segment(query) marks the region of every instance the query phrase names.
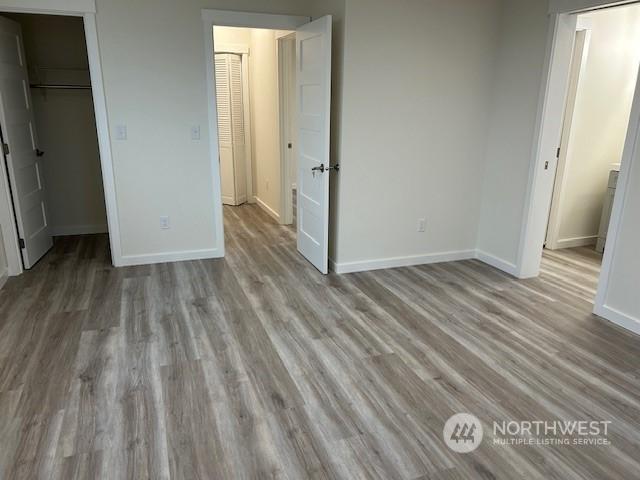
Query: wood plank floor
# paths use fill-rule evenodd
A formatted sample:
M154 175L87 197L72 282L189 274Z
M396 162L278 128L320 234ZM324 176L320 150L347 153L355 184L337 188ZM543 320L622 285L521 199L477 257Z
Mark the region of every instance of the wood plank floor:
M569 260L547 251L541 278L520 282L476 260L337 276L321 276L296 253L294 230L278 226L254 205L225 209L227 258L117 269L110 267L106 236L69 237L55 243L53 250L30 272L10 280L0 292L0 478L111 479L452 479L481 478L640 479L640 338L591 315L592 280L582 285ZM611 420L608 446L515 447L491 443L493 420ZM449 450L441 439L444 422L456 412L471 412L483 422L486 438L476 451L464 455Z

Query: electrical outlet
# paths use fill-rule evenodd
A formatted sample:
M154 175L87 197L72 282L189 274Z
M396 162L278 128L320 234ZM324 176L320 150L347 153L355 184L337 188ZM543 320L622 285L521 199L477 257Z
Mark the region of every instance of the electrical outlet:
M195 125L193 126L192 126L190 131L191 133L191 139L194 140L200 140L201 136L200 130L200 126L199 125Z
M160 219L160 228L163 229L170 229L170 221L168 216L161 216Z
M426 219L422 218L419 218L417 224L417 231L420 232L425 232L426 230Z

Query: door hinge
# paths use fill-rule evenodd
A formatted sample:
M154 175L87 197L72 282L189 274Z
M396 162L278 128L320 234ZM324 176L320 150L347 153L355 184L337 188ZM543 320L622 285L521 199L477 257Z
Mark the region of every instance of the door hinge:
M22 249L26 248L25 247L25 242L23 238L19 238L19 247Z
M7 143L3 143L2 146L4 155L9 155L10 151L9 146Z

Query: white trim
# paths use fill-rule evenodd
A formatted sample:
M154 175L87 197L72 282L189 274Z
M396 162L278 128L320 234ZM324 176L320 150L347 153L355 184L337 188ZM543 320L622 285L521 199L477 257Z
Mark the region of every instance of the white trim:
M294 30L310 21L310 17L267 14L209 9L203 9L201 13L203 25L207 94L209 141L209 147L213 188L214 216L216 243L216 255L223 258L225 249L224 240L224 230L219 159L219 151L217 125L217 119L214 72L214 49L213 26L229 26L249 28L265 28L279 30Z
M551 0L552 26L549 32L549 40L542 87L536 123L536 138L527 194L527 201L524 211L518 256L518 278L538 275L540 261L538 241L540 222L549 211L544 209L545 200L551 200L544 185L540 185L540 167L549 156L549 138L559 134L558 113L564 107L564 97L561 93L565 89L571 55L571 51L566 48L567 35L573 35L576 27L575 16L568 14L600 7L613 6L629 3L636 3L630 1L618 2L590 0ZM617 242L630 181L630 173L639 154L638 149L640 134L640 76L639 76L633 101L610 222L597 292L594 304L594 313L633 331L640 332L637 328L638 320L616 310L606 305L612 267L616 252Z
M51 231L52 236L65 236L78 235L99 234L108 233L108 226L105 224L84 224L82 225L52 226Z
M517 276L517 266L512 263L488 253L481 250L476 250L475 254L475 258L489 265L505 272L513 276Z
M194 250L149 254L133 255L126 255L122 257L122 266L129 266L153 264L196 260L220 258L223 256L219 249L202 249L200 250Z
M95 14L88 13L84 14L84 27L86 40L96 124L100 155L101 168L106 209L112 262L115 267L122 265L121 239L113 163L111 148L107 110L106 97L104 87L96 21Z
M596 305L593 313L615 324L636 334L640 335L640 320L632 316L610 307L606 305Z
M23 267L21 255L21 251L18 241L19 236L16 225L14 209L9 180L7 173L6 157L3 152L0 152L0 183L2 184L0 190L4 190L4 198L0 199L0 227L2 230L2 238L5 244L0 246L4 248L6 255L8 274L12 276L19 275L23 272ZM4 112L0 103L0 121L4 116Z
M280 190L280 200L281 209L280 220L281 224L289 225L293 223L293 214L292 197L289 185L291 184L290 165L290 155L292 154L287 147L288 140L288 136L292 134L289 124L292 109L290 104L291 100L288 95L290 90L290 70L296 66L291 64L289 52L291 45L284 42L291 42L291 32L289 34L276 39L277 84L278 88L278 116L279 120L278 124L279 130L278 134L279 144L280 172L281 189ZM295 51L295 34L293 40L293 47Z
M428 254L397 257L339 263L337 263L330 258L329 262L331 269L336 273L341 274L358 272L411 266L447 262L472 259L476 258L476 254L475 250L463 250L457 251Z
M96 11L95 0L0 0L0 11L8 11L22 13L49 14L83 17L84 28L90 73L95 116L107 216L112 261L114 266L121 266L121 242L111 147L106 103L95 13ZM22 264L17 269L10 266L10 274L22 274ZM21 255L16 239L15 246L19 259Z
M253 198L253 167L252 144L252 136L250 85L249 77L250 77L249 63L250 47L245 44L215 44L215 31L213 28L213 42L214 54L225 53L231 53L241 56L242 82L242 93L245 153L245 178L246 198ZM223 198L223 204L234 205L234 199Z
M7 12L47 14L51 14L69 16L81 16L86 13L95 13L96 9L95 0L2 0L0 3L0 10Z
M627 200L632 168L639 168L636 159L640 153L639 149L640 137L640 75L639 75L635 91L621 163L607 235L607 243L604 253L595 302L596 308L605 307L611 275L611 271L617 248L619 234L622 224L622 217Z
M557 163L546 236L546 246L553 249L560 248L560 229L565 212L563 208L566 198L566 189L569 178L567 173L573 157L572 153L574 145L572 133L572 128L578 93L583 82L583 75L588 55L591 34L590 30L580 28L575 34L575 41L571 59L569 85L561 133L559 157Z
M0 275L0 290L5 285L7 281L9 276L9 272L8 268L5 268Z
M583 12L604 7L622 6L621 5L636 3L637 0L617 0L612 1L592 0L550 0L549 5L549 13L553 14L558 13L572 13Z
M273 218L280 223L280 215L275 210L270 207L263 201L258 197L256 195L254 198L256 203L269 215Z
M251 108L250 85L249 52L247 48L247 53L242 54L241 66L242 70L243 94L243 118L245 138L245 169L246 191L246 197L249 198L253 197L253 157L252 134Z
M556 163L556 151L560 143L563 116L569 79L570 61L573 50L577 18L573 15L556 15L552 15L548 41L543 80L539 100L531 162L530 163L525 206L524 205L517 261L519 278L536 277L539 272L542 251L548 222ZM544 168L547 161L549 168Z
M203 9L201 13L203 21L211 27L215 25L221 26L268 29L279 30L295 30L300 26L305 24L311 21L311 17L259 13L210 9Z
M242 55L247 55L250 53L250 49L248 45L244 44L226 44L222 43L218 44L215 44L215 37L214 40L214 45L215 53L230 53Z
M556 241L553 247L548 246L547 249L553 250L576 247L594 245L596 244L598 236L594 235L592 236L584 236L568 238L564 239L560 239Z

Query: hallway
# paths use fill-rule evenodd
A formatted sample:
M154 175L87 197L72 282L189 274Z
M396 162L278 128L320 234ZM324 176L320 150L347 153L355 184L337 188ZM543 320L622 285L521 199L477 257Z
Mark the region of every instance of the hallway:
M640 469L640 394L638 337L592 315L587 292L569 283L561 260L546 254L542 277L521 282L475 260L337 276L322 276L295 251L295 231L277 224L255 205L225 208L227 258L115 269L110 266L106 236L65 237L56 242L52 251L30 272L10 280L0 292L0 479L62 478L287 479L321 478L440 479L485 478L633 478ZM533 447L493 445L493 420L588 419L611 421L608 446ZM449 450L442 440L443 423L455 412L473 412L484 424L485 440L475 452L464 455Z

